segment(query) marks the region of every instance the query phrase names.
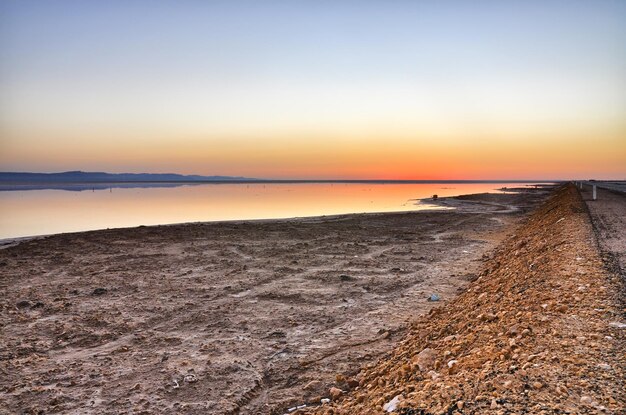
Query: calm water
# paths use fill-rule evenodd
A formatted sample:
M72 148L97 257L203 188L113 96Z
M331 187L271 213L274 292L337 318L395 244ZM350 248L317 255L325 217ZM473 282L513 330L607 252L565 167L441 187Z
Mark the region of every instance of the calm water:
M282 218L368 212L382 212L416 210L434 208L427 205L417 205L415 199L430 197L434 194L445 196L493 191L504 186L514 187L522 184L373 184L208 184L158 188L119 188L78 191L52 190L0 191L0 238L6 238L121 227L203 221Z

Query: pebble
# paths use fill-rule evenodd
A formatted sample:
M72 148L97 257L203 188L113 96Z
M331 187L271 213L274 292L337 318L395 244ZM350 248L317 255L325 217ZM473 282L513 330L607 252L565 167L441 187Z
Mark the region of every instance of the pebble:
M401 401L402 397L402 395L396 395L392 400L388 402L383 406L383 410L389 413L395 411L399 402Z
M424 348L414 359L414 363L418 365L420 371L426 372L434 367L437 355L434 349L428 348Z
M580 400L581 404L588 405L592 405L594 402L592 398L590 396L584 395L585 396L581 396Z
M331 387L333 388L330 388L329 393L332 399L333 400L337 400L344 392L340 389L335 387Z

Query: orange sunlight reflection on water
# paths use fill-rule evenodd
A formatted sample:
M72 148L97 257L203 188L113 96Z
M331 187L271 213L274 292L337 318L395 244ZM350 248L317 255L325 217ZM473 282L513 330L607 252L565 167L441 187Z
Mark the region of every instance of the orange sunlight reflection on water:
M328 184L311 183L307 184L207 184L160 188L118 188L77 192L58 190L0 191L0 238L7 238L99 229L188 222L248 219L268 219L370 212L383 212L428 209L433 206L417 205L415 199L430 197L434 194L445 196L493 191L504 186L513 187L520 184Z

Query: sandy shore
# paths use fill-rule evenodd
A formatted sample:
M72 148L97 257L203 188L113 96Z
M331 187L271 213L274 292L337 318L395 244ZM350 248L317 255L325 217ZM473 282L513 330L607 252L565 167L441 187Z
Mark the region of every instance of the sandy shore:
M283 413L288 407L306 402L319 402L339 374L350 375L392 349L405 335L409 322L437 305L453 300L476 276L481 262L546 196L545 192L499 195L475 195L439 202L458 210L352 215L279 221L175 225L66 234L34 239L0 250L0 411L28 413L149 413L256 414ZM426 300L432 293L441 298L438 303Z

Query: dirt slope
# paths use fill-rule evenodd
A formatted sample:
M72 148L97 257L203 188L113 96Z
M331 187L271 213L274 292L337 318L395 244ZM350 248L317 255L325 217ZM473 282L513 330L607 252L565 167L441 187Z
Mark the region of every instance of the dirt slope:
M561 189L546 203L510 238L501 245L493 257L487 261L480 277L455 301L433 310L415 323L409 335L394 352L377 364L365 367L355 379L337 377L336 401L313 409L301 409L291 413L344 414L379 414L392 411L399 414L590 414L594 413L625 414L626 407L624 315L620 295L623 291L619 277L604 268L584 205L574 187L570 185Z

